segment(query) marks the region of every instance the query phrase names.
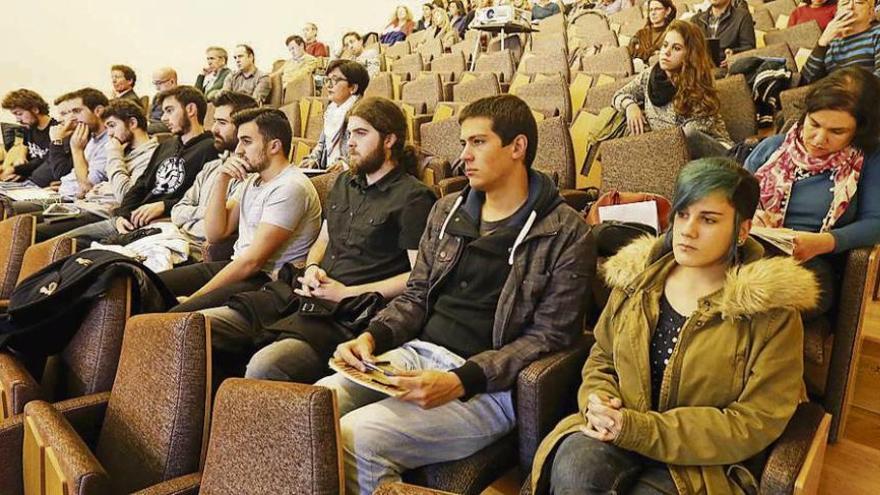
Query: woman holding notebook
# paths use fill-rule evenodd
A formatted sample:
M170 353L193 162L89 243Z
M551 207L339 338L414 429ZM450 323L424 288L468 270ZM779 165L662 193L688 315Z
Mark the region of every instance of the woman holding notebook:
M806 113L785 133L768 138L758 145L745 162L745 167L758 178L761 188L761 202L754 219L756 226L795 230L792 256L817 275L823 292L817 314L825 313L833 302L834 291L837 284L836 255L852 249L880 244L880 155L877 151L880 134L880 82L871 73L859 67L849 67L835 72L816 83L806 98ZM809 319L814 315L806 314L804 318Z

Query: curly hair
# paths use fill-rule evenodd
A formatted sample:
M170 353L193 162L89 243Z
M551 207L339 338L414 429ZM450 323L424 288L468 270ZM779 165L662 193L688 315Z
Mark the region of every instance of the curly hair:
M688 117L704 117L718 114L720 107L720 103L714 83L713 64L711 60L705 38L700 28L695 24L680 20L674 20L668 25L667 34L673 30L683 38L686 53L682 68L672 75L671 79L676 89L676 93L673 99L673 106L677 114Z

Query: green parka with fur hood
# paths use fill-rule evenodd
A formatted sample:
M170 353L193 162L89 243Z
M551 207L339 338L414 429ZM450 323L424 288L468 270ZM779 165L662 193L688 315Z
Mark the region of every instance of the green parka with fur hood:
M763 248L751 238L743 247L743 264L729 268L723 289L700 300L698 308L687 320L664 374L657 411L651 411L649 345L658 320L659 304L667 276L675 265L673 253L655 238L643 238L632 243L606 262L603 273L613 292L594 330L596 342L582 371L583 381L578 394L579 412L564 419L540 444L532 470L532 489L535 494L548 494L549 469L556 446L567 434L580 434L579 427L586 424L585 414L589 393L622 399L623 423L615 445L667 464L680 494L719 494L742 493L744 487L756 487L756 481L740 463L765 449L780 436L798 405L806 396L803 381L803 328L799 312L816 304L818 287L813 274L788 257L763 258Z

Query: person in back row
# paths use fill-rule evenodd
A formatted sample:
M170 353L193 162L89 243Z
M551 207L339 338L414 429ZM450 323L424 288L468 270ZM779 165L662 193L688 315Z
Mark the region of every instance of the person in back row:
M357 62L346 60L338 59L331 62L328 66L324 83L328 89L330 104L325 108L323 118L323 128L316 145L299 166L307 168L329 169L333 167L347 168L347 142L348 136L345 120L347 113L364 93L369 83L369 74L363 66Z
M824 30L801 72L802 84L812 83L840 68L857 65L880 77L880 24L874 17L875 0L840 0L837 5L837 13Z
M135 93L134 88L137 79L135 71L130 66L119 64L111 66L111 82L113 89L113 99L127 99L137 104L141 104L140 97Z
M693 16L690 21L700 27L706 39L717 39L720 52L721 67L727 67L729 57L733 54L756 48L756 41L753 17L745 6L736 6L732 0L710 0L711 7Z
M302 31L302 36L305 42L305 51L310 55L316 57L329 57L329 48L317 39L318 27L313 22L306 22Z
M311 78L320 64L319 60L305 51L305 42L299 35L291 35L287 39L285 43L291 55L290 59L285 61L280 70L281 74L282 85L286 85L299 79L306 78Z
M191 185L204 164L218 156L213 144L212 135L202 127L207 106L204 96L192 86L179 86L159 95L163 108L163 121L175 137L164 141L157 147L144 171L125 194L120 204L112 213L112 218L92 223L67 232L67 236L82 239L86 241L99 240L114 234L130 232L169 215L172 207Z
M338 176L326 200L326 217L319 237L308 253L305 270L295 286L296 294L289 292L287 304L299 297L337 308L331 316L323 317L281 312L255 301L248 304L248 311L223 307L203 311L211 320L214 349L231 358L228 374L240 375L242 364L264 344L275 341L252 356L247 367L246 377L311 383L330 372L326 364L338 344L354 337L364 329L371 316L404 290L434 198L433 194L417 177L415 150L406 145L407 135L405 116L393 102L379 98L368 98L358 102L349 113L348 128L351 136L348 142L352 168ZM372 303L367 314L363 314L364 301ZM254 301L254 295L247 294L247 301Z
M629 133L635 135L651 130L658 130L673 127L682 127L687 140L691 158L724 155L732 143L719 113L720 103L714 84L713 71L704 38L698 27L686 21L673 20L667 28L658 63L646 70L615 93L612 98L612 105L617 111L625 112Z
M166 67L155 70L152 76L152 83L157 92L153 99L149 111L147 132L150 134L165 133L170 131L162 121L163 110L162 107L162 101L158 98L161 93L172 89L178 86L178 77L177 72L172 68Z
M52 171L46 160L51 142L50 133L50 128L59 123L50 116L48 103L36 92L22 88L6 94L0 104L4 110L10 111L22 128L20 132L23 143L27 148L27 153L18 163L12 163L10 168L0 171L0 180L9 181L29 180L42 187L48 186L52 178ZM9 147L14 143L8 142L5 146Z
M226 77L223 84L223 91L234 91L250 95L260 104L267 104L271 91L271 82L269 76L257 68L255 64L255 57L253 49L249 46L244 44L236 45L233 55L238 70Z
M359 33L351 31L345 34L342 38L343 49L339 58L351 60L363 65L366 69L370 77L375 77L379 72L381 68L380 59L380 54L377 48L373 47L365 47L366 40ZM328 67L327 75L330 72Z
M588 227L579 214L563 202L551 178L530 168L537 150L537 124L527 104L512 94L479 99L463 109L460 116L462 153L469 185L461 193L440 198L429 218L406 289L372 320L364 333L338 346L334 356L365 372L365 362L388 361L400 374L387 380L404 392L398 397L389 397L336 374L316 382L335 391L339 406L347 494L371 494L379 484L399 480L404 470L465 457L502 438L517 425L512 388L520 371L545 353L569 347L581 330L590 275L596 263L589 260Z
M228 157L214 181L205 215L205 231L208 242L218 242L238 233L231 261L203 262L174 269L160 274L167 287L183 302L170 310L182 312L220 306L233 294L258 288L275 277L285 263L304 260L310 247L318 236L321 224L321 206L317 191L302 171L288 162L293 131L284 113L274 109L247 109L233 115L239 140L234 156ZM233 199L226 198L231 180L243 181Z
M224 88L225 79L231 74L231 70L227 67L228 55L226 50L221 47L211 46L206 51L206 64L202 71L196 78L195 87L204 94L207 101L212 101Z
M256 101L247 94L232 92L222 92L214 101L215 108L213 125L211 130L214 140L214 147L221 154L218 159L206 163L196 177L192 185L171 209L171 220L188 238L192 245L198 249L205 243L204 217L209 203L210 192L223 164L234 152L238 145L237 128L231 116L240 111L258 107ZM232 197L240 182L236 180L229 182L227 197ZM190 256L201 261L200 254Z

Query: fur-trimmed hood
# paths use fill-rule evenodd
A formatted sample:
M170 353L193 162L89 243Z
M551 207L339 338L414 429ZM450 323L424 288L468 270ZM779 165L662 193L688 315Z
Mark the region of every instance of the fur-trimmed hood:
M750 238L743 247L745 253L743 263L728 270L724 287L715 299L722 318L742 318L776 309L788 308L802 311L815 307L819 297L819 287L814 275L790 257L784 256L765 258L760 244ZM664 248L662 238L645 236L624 247L615 255L609 258L602 267L601 273L609 287L621 289L640 289L651 282L652 276L661 267L674 262L672 251Z

